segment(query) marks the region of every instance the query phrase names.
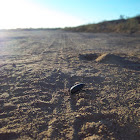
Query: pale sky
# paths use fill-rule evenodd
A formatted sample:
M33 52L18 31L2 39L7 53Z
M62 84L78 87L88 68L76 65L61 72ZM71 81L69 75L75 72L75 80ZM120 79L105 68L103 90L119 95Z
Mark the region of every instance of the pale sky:
M48 28L65 27L76 26L89 23L96 23L101 21L106 20L118 19L120 15L124 15L128 17L136 16L136 15L140 14L140 0L0 0L0 29L5 29L26 28Z

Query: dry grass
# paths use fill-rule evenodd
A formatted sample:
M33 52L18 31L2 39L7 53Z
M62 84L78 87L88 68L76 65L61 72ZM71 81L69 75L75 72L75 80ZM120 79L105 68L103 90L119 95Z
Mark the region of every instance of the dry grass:
M125 19L121 19L112 21L105 21L97 24L93 24L83 25L76 27L70 27L72 28L68 27L64 29L68 31L83 32L87 32L102 33L107 33L111 32L120 33L140 33L140 16L135 16L137 17Z

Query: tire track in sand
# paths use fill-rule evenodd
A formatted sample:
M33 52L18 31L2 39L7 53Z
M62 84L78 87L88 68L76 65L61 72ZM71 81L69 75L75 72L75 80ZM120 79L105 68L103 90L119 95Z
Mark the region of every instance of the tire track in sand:
M66 71L70 69L69 68L70 63L69 58L71 54L75 53L75 49L70 46L71 45L66 42L70 42L68 37L66 34L62 34L60 38L57 41L60 43L54 43L53 46L57 51L53 57L54 57L53 62L52 61L55 71L56 75L59 77L59 81L63 80L63 81L60 86L63 86L63 89L59 89L59 85L57 88L56 86L56 90L53 94L54 100L53 102L56 102L56 99L58 104L57 107L56 105L53 111L53 116L56 116L50 120L48 124L49 125L47 133L47 136L51 138L55 137L56 135L61 137L62 136L68 139L73 137L74 135L75 129L74 131L73 123L75 118L76 110L74 109L76 109L73 104L75 104L75 99L72 99L70 95L69 94L69 89L73 82L69 73L72 71ZM62 129L57 129L60 128ZM73 69L72 67L71 69ZM74 111L75 113L73 113Z

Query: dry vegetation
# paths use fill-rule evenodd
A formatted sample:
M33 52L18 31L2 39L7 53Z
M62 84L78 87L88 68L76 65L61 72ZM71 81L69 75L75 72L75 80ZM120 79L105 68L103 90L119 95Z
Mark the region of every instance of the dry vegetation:
M81 25L83 26L65 28L65 30L79 32L88 32L101 33L105 32L104 33L112 32L119 33L140 33L140 16L137 16L133 18L124 19L109 21L105 21L97 24Z
M140 35L116 34L71 33L62 31L41 30L17 31L1 31L0 34L0 140L6 140L13 139L22 140L26 139L33 140L51 139L74 140L94 140L92 139L101 140L111 139L118 140L138 140L140 137L140 127L139 123L140 107ZM69 91L70 87L77 83L81 83L81 82L86 84L85 88L77 94L70 95Z

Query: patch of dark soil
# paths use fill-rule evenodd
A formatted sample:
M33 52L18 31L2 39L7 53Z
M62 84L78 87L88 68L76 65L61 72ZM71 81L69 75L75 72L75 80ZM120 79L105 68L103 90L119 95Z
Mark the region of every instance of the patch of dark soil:
M89 61L94 60L100 55L97 53L86 53L84 54L79 54L79 59L84 60L88 60Z
M12 103L8 102L10 103L4 103L4 104L0 112L9 111L11 111L17 108L17 106Z
M4 132L0 133L0 139L3 140L16 139L19 137L19 134L14 132Z

